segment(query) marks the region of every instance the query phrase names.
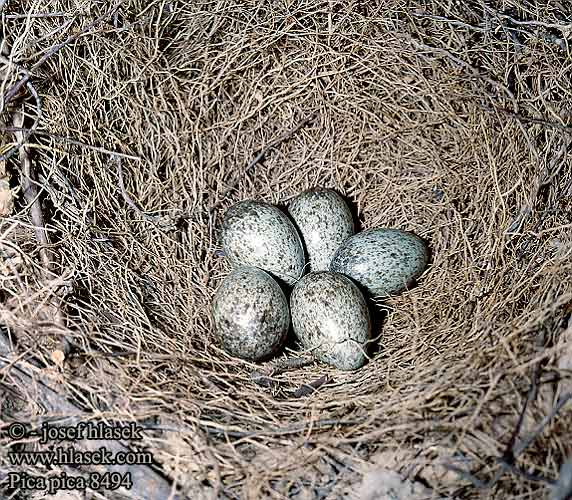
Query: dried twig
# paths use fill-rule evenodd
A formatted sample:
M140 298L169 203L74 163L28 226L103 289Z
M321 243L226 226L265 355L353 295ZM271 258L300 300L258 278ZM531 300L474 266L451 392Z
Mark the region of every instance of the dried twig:
M20 160L22 171L21 180L21 184L24 197L30 208L32 222L35 228L36 237L40 245L40 253L42 264L47 272L51 271L53 266L53 258L52 253L49 247L49 243L37 190L33 178L31 162L27 148L23 143L24 137L22 132L15 132L15 136L18 142L22 142L22 146L20 149ZM21 128L24 118L24 111L14 114L14 123L17 128Z
M271 363L261 371L257 370L251 373L251 378L255 383L264 387L269 387L276 383L277 379L271 378L290 370L297 369L311 364L314 362L311 358L297 357L291 358L281 359L273 363Z
M128 194L125 188L123 173L123 169L121 159L117 158L115 161L117 166L118 180L118 185L120 189L121 194L123 198L130 207L140 216L146 220L153 222L159 222L161 218L158 216L152 216L145 213L139 208Z
M528 448L533 441L542 433L544 429L550 422L572 398L572 393L568 393L563 395L548 415L544 417L533 432L529 434L529 436L517 445L514 450L514 457L517 457Z
M467 29L471 31L483 33L495 33L502 28L512 39L515 44L520 45L514 33L523 33L530 36L539 34L526 28L535 28L542 27L548 29L557 29L564 33L572 29L572 24L547 23L540 21L520 21L506 14L501 14L497 11L487 6L484 7L496 17L499 24L495 27L485 21L485 27L475 26L457 19L452 19L442 16L418 12L412 12L411 15L415 17L422 18L444 23L452 26L456 26ZM556 44L564 50L566 45L564 40L547 33L539 35L549 42ZM507 25L522 26L524 29L510 27Z
M292 395L294 398L298 398L307 396L311 394L317 390L324 385L331 382L332 379L326 375L324 375L319 378L313 381L303 385L294 391Z
M518 103L512 91L503 84L493 79L480 71L472 65L456 56L448 50L440 47L436 47L428 45L418 40L410 34L406 36L400 36L400 38L404 39L417 48L435 53L444 56L459 67L460 67L468 71L476 78L478 78L488 83L495 88L505 93L508 97L513 105L515 112L518 112Z
M210 434L241 438L247 437L278 436L295 434L305 432L309 428L317 430L339 426L345 426L358 425L364 422L365 419L321 419L316 421L304 422L286 427L282 428L276 428L264 429L256 431L233 431L214 427L203 424L200 425Z
M29 128L19 128L27 133L21 133L15 145L11 147L8 151L0 156L0 161L6 161L18 152L23 145L28 139L35 130L39 124L42 114L41 101L37 92L31 82L27 82L26 85L36 102L36 110L37 110L33 125Z
M278 375L285 372L289 370L296 369L308 366L314 362L314 360L310 358L304 357L296 357L292 358L280 359L271 365L271 375Z
M556 481L552 479L547 478L541 475L530 473L519 468L514 464L506 461L502 458L499 458L497 461L501 464L503 468L509 471L517 476L530 481L537 482L541 482L550 485L556 484Z
M522 427L527 409L537 395L538 388L538 384L540 380L541 367L539 363L535 367L529 390L515 427L506 446L502 456L496 460L502 465L503 469L508 470L519 476L532 481L543 482L551 484L552 480L520 470L515 464L516 459L515 450L515 444Z
M5 106L16 96L21 88L27 83L30 78L31 73L38 69L42 65L51 57L65 47L69 45L92 29L104 20L112 15L119 7L124 0L119 0L113 7L100 16L76 33L69 36L65 41L55 45L48 50L32 67L30 71L25 75L5 93L3 100Z
M572 30L572 23L548 23L543 21L529 20L518 20L511 16L507 14L499 12L493 8L483 3L484 8L490 13L499 18L509 20L512 24L520 26L524 26L541 27L549 29L557 29L564 32Z
M51 248L46 229L39 194L37 190L32 169L32 165L27 146L23 143L25 139L22 132L14 132L17 142L22 142L19 152L21 167L21 184L23 195L29 206L31 219L39 246L39 252L44 274L44 280L49 281L54 274L55 255ZM56 292L50 298L50 308L54 323L64 329L65 319L61 307L61 301ZM70 351L71 341L63 337L57 340L57 346L52 352L52 359L58 364L62 363L65 356ZM15 127L21 128L24 120L24 115L23 111L14 115L14 123Z
M568 393L563 396L548 415L543 418L534 431L529 434L526 438L517 445L512 444L508 461L506 451L502 457L497 457L497 461L502 467L486 484L467 471L464 471L456 467L445 465L446 468L457 473L462 477L470 481L475 485L482 489L488 489L495 485L501 477L507 470L515 473L530 480L545 482L549 484L554 484L554 480L535 475L531 475L517 468L514 464L519 455L523 453L530 445L544 430L549 423L572 398L572 393ZM523 421L519 416L519 423Z
M476 26L472 25L456 19L450 19L446 17L417 12L412 12L411 15L419 18L423 18L445 23L453 26L457 26L468 29L472 31L481 32L485 32L490 31L489 29Z
M542 188L552 181L561 171L566 162L560 160L566 157L568 150L572 141L571 137L566 137L563 141L559 149L550 160L538 174L528 196L528 203L521 207L520 211L516 218L510 223L505 233L507 237L511 237L516 233L518 233L530 216L537 203L538 198ZM529 243L527 240L519 252L519 258L523 255ZM543 215L542 215L538 223L540 226ZM550 205L549 209L554 208Z
M141 157L104 148L99 146L95 146L70 137L62 136L45 131L29 128L4 127L0 127L0 131L9 132L15 132L20 131L29 133L33 132L35 136L45 136L55 141L62 142L88 149L99 153L108 155L113 157L127 159L137 161L142 161Z
M511 435L501 458L502 461L508 464L513 464L515 460L514 449L515 444L523 424L527 408L537 393L537 386L540 376L540 371L538 363L535 367L534 372L528 393L523 406L520 412L515 428L511 434Z
M163 230L166 231L174 229L176 225L175 221L170 217L154 216L144 213L136 204L129 195L126 190L124 182L121 158L113 158L117 165L118 181L118 185L122 196L126 203L140 216L144 219L157 225Z
M24 14L5 14L3 18L11 20L16 19L30 19L51 18L74 17L78 16L76 14L72 15L72 14L64 12L55 12L51 13L47 12L48 13L40 13L32 14L34 13Z
M32 82L27 81L26 86L35 101L36 116L32 125L30 128L18 130L14 130L13 133L20 132L25 132L18 135L19 139L16 140L16 144L11 147L8 151L0 155L0 161L4 161L8 159L18 152L19 150L37 128L43 115L41 99ZM10 66L14 66L18 71L26 76L30 76L26 69L14 63L4 56L0 54L0 61L9 68ZM1 105L0 106L0 111L5 108ZM7 132L7 126L3 129Z
M572 134L572 126L567 125L538 118L528 117L521 115L523 114L516 113L498 106L492 107L479 103L478 106L485 111L491 113L500 113L510 118L518 121L524 123L536 124L551 128L556 129L568 134Z
M313 121L318 114L313 113L303 119L294 127L277 138L271 141L259 151L257 155L251 160L244 170L242 175L246 175L257 164L264 159L266 155L271 149L288 140L298 131ZM239 182L237 179L236 181L223 192L221 196L221 200L213 205L209 210L211 213L224 201L228 194L236 188Z

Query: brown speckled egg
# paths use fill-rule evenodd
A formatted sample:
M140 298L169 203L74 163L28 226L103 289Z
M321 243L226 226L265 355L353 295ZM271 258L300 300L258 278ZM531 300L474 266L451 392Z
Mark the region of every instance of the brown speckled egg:
M366 361L365 346L370 336L370 317L366 302L358 287L348 278L339 274L325 271L307 274L295 285L290 300L293 330L305 349L311 349L313 354L317 359L343 370L353 370L361 367Z
M422 239L412 233L396 229L376 228L361 232L347 239L337 251L332 260L330 267L331 271L340 273L351 278L374 297L384 297L407 289L423 272L427 266L429 255L428 248Z
M253 361L264 360L276 353L285 340L290 323L287 299L277 282L267 273L259 269L251 267L242 267L235 270L225 278L215 294L212 306L212 311L216 332L224 349L231 355Z
M328 270L333 256L343 241L354 233L354 227L352 215L343 198L334 191L329 189L316 189L303 192L292 200L288 206L288 211L300 232L306 249L309 265L309 271L321 271Z
M224 218L222 228L222 244L225 254L235 267L244 265L257 267L268 272L280 281L288 285L293 285L303 274L305 261L303 249L299 234L294 226L287 216L277 208L269 204L262 202L247 200L236 204L227 211Z

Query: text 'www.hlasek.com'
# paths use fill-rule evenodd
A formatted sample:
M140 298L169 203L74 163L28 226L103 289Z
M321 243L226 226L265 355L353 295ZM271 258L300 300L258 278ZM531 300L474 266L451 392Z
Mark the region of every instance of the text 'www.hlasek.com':
M46 450L22 451L9 451L8 456L11 465L15 467L50 467L103 466L107 468L114 466L149 465L153 463L153 458L150 452L111 449L107 446L96 447L90 446L83 450L72 445L83 440L107 442L121 440L142 440L141 428L132 423L125 425L108 425L101 422L82 422L72 426L55 426L44 423L38 431L29 431L23 423L15 422L8 427L8 436L15 441L37 437L40 445L46 445L50 443L59 444ZM60 490L116 490L120 488L131 489L133 485L131 474L124 466L121 472L108 470L101 472L95 472L72 474L65 472L55 475L36 475L21 471L8 473L8 485L9 489L42 490L51 495Z

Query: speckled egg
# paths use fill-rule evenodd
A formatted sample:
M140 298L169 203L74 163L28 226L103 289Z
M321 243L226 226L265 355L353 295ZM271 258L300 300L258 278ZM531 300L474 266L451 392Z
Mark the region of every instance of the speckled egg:
M370 318L365 299L356 285L347 277L327 271L306 274L295 286L291 295L290 301L293 330L305 349L309 349L317 359L343 370L353 370L361 367L366 361L365 346L370 336Z
M225 278L215 294L212 306L212 314L217 335L224 349L231 355L253 361L264 360L276 353L285 340L290 323L287 299L279 285L268 273L254 267L242 267L235 270Z
M427 266L429 255L428 248L422 239L412 233L396 229L376 228L361 232L347 239L339 248L333 258L330 267L331 271L340 273L353 279L357 284L361 286L373 297L384 297L407 289L423 272Z
M257 267L266 271L283 283L292 286L303 273L305 261L303 248L299 234L294 226L287 216L277 208L264 202L247 200L237 203L226 212L222 226L222 244L225 254L235 267L243 265Z
M333 256L343 241L354 233L354 225L352 215L347 205L341 196L331 189L315 189L303 192L292 200L288 206L288 211L300 232L306 250L309 266L308 271L321 271L328 270Z

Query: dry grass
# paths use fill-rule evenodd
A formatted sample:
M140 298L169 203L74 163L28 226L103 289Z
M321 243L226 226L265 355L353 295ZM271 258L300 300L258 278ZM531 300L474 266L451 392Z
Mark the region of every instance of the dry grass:
M79 407L96 415L156 427L144 440L169 479L177 481L190 498L353 498L365 470L394 453L391 467L423 481L438 494L458 498L538 498L546 492L546 482L528 480L502 468L497 459L506 451L534 377L553 380L558 371L558 337L567 325L572 298L571 175L572 92L570 88L571 18L566 23L557 3L493 2L483 10L481 2L398 1L341 3L311 0L180 2L126 0L118 2L9 0L3 10L4 56L15 64L4 66L3 95L28 71L41 101L42 119L28 141L49 236L57 261L47 281L26 203L20 191L13 214L0 220L3 266L0 313L4 331L16 340L22 361L48 378ZM256 365L231 358L216 346L208 310L213 292L230 268L217 252L217 230L225 209L240 199L255 198L279 204L311 185L336 188L349 199L363 228L381 225L411 230L429 240L434 260L416 288L377 307L389 310L385 323L375 328L382 349L364 369L347 374L316 364L278 374L270 388L257 385L251 377ZM571 454L570 410L563 409L515 461L519 470L556 480L560 464ZM528 407L518 442L551 411L558 387L543 382ZM29 128L40 109L29 87L24 86L3 111L5 153L11 145L10 113L24 104ZM255 153L314 112L317 118L268 152L264 160L245 172ZM42 309L55 293L64 295L65 329L46 321ZM64 336L74 344L63 366L53 365L50 339ZM333 380L308 397L294 398L293 391L326 374ZM42 413L29 396L16 416L30 419ZM6 163L12 186L18 184L19 162L15 154ZM119 160L126 192L141 210L134 210L119 187ZM443 469L443 462L472 473L472 478Z

